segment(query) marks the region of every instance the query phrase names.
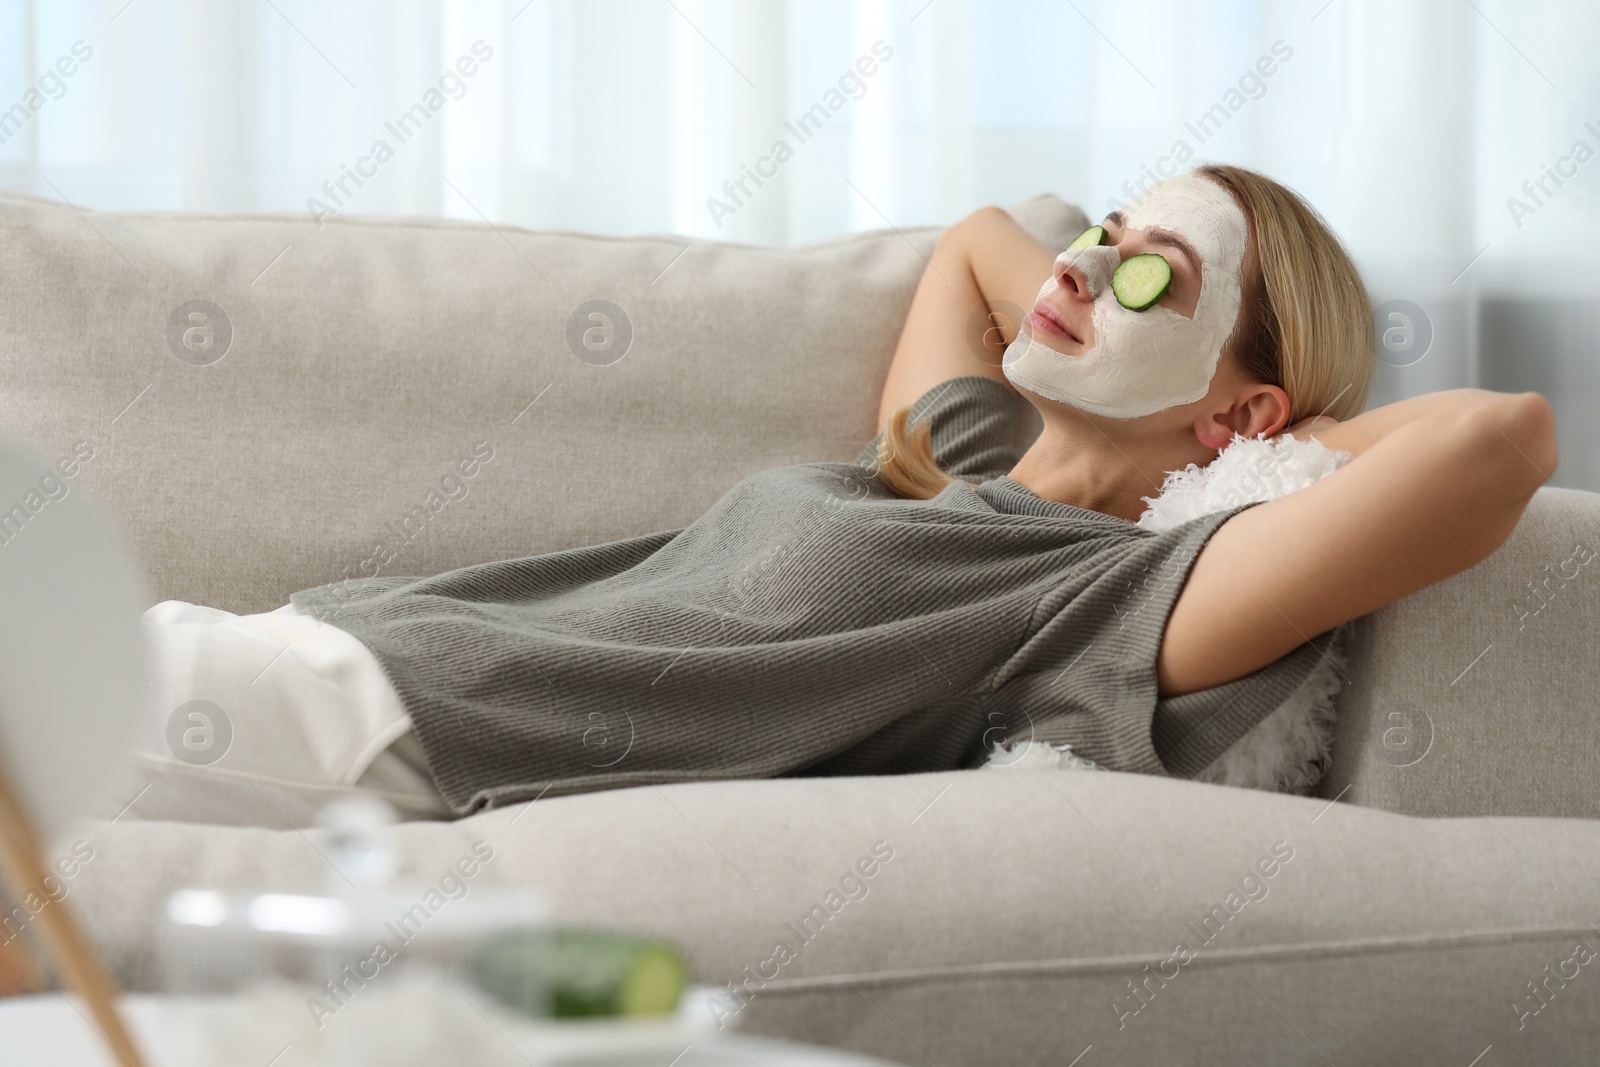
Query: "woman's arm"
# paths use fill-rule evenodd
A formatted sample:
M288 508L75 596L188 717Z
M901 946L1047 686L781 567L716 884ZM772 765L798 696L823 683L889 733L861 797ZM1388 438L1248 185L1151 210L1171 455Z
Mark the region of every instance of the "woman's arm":
M879 427L881 431L896 408L910 404L938 383L965 375L984 375L1009 385L1000 366L1005 346L1015 338L1021 316L1031 308L1039 290L1050 275L1055 255L1025 231L1002 208L991 206L980 209L943 231L919 283L891 363L880 404Z
M1511 533L1536 489L1547 481L1559 461L1550 402L1537 393L1506 394L1483 390L1453 390L1400 401L1323 429L1301 429L1329 445L1357 453L1344 467L1305 489L1240 512L1218 529L1199 553L1169 617L1157 661L1158 692L1166 698L1240 678L1280 658L1306 640L1472 566L1490 555Z
M1403 425L1423 419L1436 418L1443 413L1464 411L1463 405L1491 407L1509 395L1482 389L1456 389L1413 397L1370 410L1343 422L1324 416L1310 417L1283 431L1304 440L1314 437L1326 446L1360 455L1378 441Z

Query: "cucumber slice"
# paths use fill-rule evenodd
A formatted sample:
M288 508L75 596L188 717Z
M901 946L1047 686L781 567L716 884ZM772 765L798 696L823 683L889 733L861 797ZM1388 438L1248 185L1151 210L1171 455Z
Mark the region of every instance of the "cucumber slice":
M590 928L556 928L549 931L520 931L500 937L476 953L470 969L475 983L508 1006L530 1016L564 1018L661 1015L673 1012L687 983L686 968L675 947L664 941Z
M1169 289L1173 278L1170 265L1161 254L1145 253L1126 258L1115 270L1112 277L1112 289L1119 303L1130 310L1143 311L1155 305Z
M1073 251L1105 244L1107 239L1107 233L1104 227L1097 225L1091 227L1075 238L1065 251Z

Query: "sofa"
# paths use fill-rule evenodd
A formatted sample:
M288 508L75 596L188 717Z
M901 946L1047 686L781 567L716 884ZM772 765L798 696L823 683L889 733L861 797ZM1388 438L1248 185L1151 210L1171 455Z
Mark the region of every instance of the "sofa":
M856 1050L905 1064L1398 1063L1588 1063L1600 1058L1600 726L1594 721L1600 676L1600 495L1545 486L1505 545L1480 564L1356 622L1332 765L1311 797L1110 771L975 771L872 777L742 780L609 790L396 827L404 879L431 883L478 840L496 849L477 883L538 888L559 920L657 932L682 947L695 980L730 990L719 1026ZM778 464L851 459L872 436L883 377L937 227L894 227L783 249L663 236L613 237L436 218L117 212L4 192L0 205L0 426L45 457L88 452L73 481L119 525L155 600L181 599L242 613L276 609L298 588L377 573L415 575L685 526L742 477ZM170 891L187 886L305 889L327 875L315 828L191 824L142 819L132 796L86 820L73 837L91 854L67 883L70 899L126 989L160 988L154 924ZM1046 192L1007 207L1033 235L1060 250L1087 224L1081 210Z

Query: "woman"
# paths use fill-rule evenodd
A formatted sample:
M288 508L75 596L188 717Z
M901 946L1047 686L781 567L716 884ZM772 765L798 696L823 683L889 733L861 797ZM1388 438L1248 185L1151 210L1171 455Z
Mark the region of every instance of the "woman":
M1055 257L997 208L982 209L943 233L916 291L883 393L879 435L853 463L812 463L763 471L739 483L690 527L547 555L479 564L424 578L391 577L301 590L279 611L242 617L169 600L145 616L166 674L166 739L141 756L151 787L136 808L143 816L302 825L318 802L352 790L379 790L412 817L447 817L548 795L711 778L897 773L976 767L998 746L1030 740L1066 745L1108 769L1193 777L1274 709L1326 659L1335 627L1479 562L1502 543L1557 462L1551 407L1540 395L1452 389L1360 413L1374 366L1367 294L1340 243L1292 191L1240 167L1207 166L1159 185ZM1332 475L1283 499L1236 506L1157 533L1134 524L1166 471L1211 461L1235 437L1312 434L1355 457ZM974 350L967 326L1010 304L1033 309L1019 325L1000 319ZM1018 395L1039 411L1043 431L1021 455L1016 448ZM231 736L223 756L181 750L219 717ZM201 722L177 715L208 692Z

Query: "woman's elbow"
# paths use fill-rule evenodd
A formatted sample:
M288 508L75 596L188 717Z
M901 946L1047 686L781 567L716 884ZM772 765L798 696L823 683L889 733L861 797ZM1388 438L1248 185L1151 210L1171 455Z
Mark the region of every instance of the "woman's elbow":
M1552 477L1559 463L1559 452L1553 406L1545 396L1536 392L1516 394L1524 400L1526 409L1525 418L1533 462L1542 472L1541 485Z
M1010 214L1002 206L992 204L979 207L964 218L962 222L971 222L978 225L1000 221L1012 221Z
M1537 392L1507 394L1508 409L1506 435L1515 445L1524 462L1513 465L1528 496L1552 478L1559 461L1554 412L1549 399Z
M981 231L995 224L999 218L1010 218L1001 207L990 205L979 208L947 227L941 233L936 243L951 247L966 242L974 231Z
M1476 469L1519 510L1552 477L1559 461L1554 412L1549 400L1538 392L1491 393L1472 398L1474 411L1464 413L1464 424L1472 438Z

